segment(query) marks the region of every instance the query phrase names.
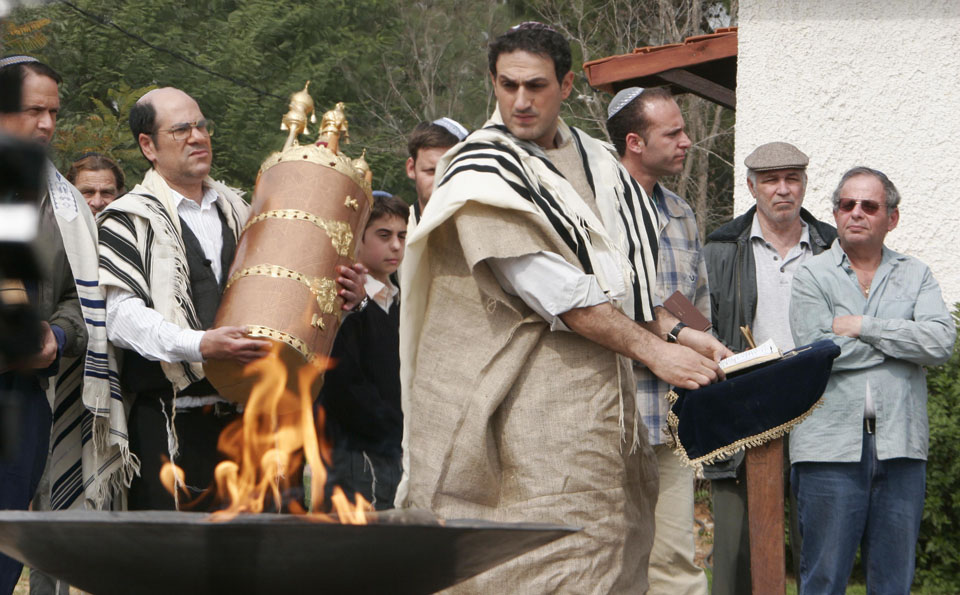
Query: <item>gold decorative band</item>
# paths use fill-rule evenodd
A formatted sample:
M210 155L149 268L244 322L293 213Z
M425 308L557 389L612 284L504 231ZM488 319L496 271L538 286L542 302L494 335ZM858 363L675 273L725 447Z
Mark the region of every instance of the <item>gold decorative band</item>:
M264 212L252 217L245 225L243 229L244 232L254 224L269 219L281 219L307 221L322 229L326 232L338 254L345 257L349 256L352 248L353 235L349 223L341 221L329 221L302 210L292 209L279 209Z
M298 272L279 265L262 264L245 268L238 271L231 275L226 284L225 289L229 289L238 279L250 276L267 276L277 278L288 278L299 282L312 289L310 278Z
M258 325L247 325L248 336L259 337L263 337L283 342L296 350L309 362L314 356L310 350L306 342L288 333L267 327Z
M335 154L326 147L311 144L292 146L280 152L273 153L264 160L258 174L258 178L267 170L280 163L289 162L306 162L333 169L346 176L361 188L366 195L368 202L372 202L372 186L365 178L362 172L358 171L349 157L341 154Z
M337 289L335 280L324 277L311 278L303 274L279 265L261 264L239 270L228 279L225 289L229 289L238 279L250 276L265 276L269 277L294 280L306 286L314 294L321 314L333 314L340 318L340 311L336 302L337 296ZM313 321L314 325L322 330L326 329L320 318L315 316Z

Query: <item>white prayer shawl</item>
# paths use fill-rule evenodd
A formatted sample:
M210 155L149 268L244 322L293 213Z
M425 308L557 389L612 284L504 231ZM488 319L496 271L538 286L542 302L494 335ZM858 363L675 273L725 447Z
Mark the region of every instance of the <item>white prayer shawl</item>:
M48 192L77 291L88 337L84 357L62 357L56 378L50 383L47 393L53 413L50 466L51 488L50 503L53 510L85 507L104 508L128 485L139 468L139 461L129 452L126 415L119 384L115 354L106 337L104 296L98 282L97 228L92 214L81 194L49 163L47 173Z
M163 316L165 320L183 328L202 330L190 295L189 272L176 203L166 182L154 169L145 174L143 181L122 197L109 205L100 215L101 241L100 283L104 286L115 286L132 292ZM217 192L216 200L234 237L238 238L250 210L237 191L208 177L203 183ZM204 377L202 362L161 362L161 367L177 393Z
M639 321L654 320L653 297L656 287L657 233L659 225L656 207L643 190L613 156L612 147L560 121L558 132L563 143L572 138L580 152L588 179L594 191L599 218L535 143L519 140L506 129L497 109L488 122L446 153L437 164L435 188L428 206L413 229L409 229L400 273L402 302L400 323L401 401L404 412L411 410L408 402L415 372L417 347L425 315L430 255L426 248L429 235L468 202L473 201L498 208L536 214L547 218L577 257L586 272L595 275L602 291L630 317ZM409 455L407 443L409 420L405 415L403 441L403 472L396 498L397 507L404 504L408 491ZM603 272L620 271L619 279Z

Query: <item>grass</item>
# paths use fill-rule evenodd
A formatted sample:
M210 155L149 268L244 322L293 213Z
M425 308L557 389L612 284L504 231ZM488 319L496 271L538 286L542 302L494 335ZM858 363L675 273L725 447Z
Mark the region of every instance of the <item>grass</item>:
M866 589L865 585L855 584L847 586L846 595L866 595ZM792 578L787 578L786 591L786 595L797 595L797 587L795 582ZM705 569L708 580L708 585L712 587L712 573L710 569Z

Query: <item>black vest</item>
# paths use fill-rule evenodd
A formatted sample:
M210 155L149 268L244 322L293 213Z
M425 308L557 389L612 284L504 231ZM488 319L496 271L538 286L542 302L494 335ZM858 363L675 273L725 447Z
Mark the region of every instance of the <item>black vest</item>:
M189 273L189 286L191 300L201 325L201 331L212 327L227 279L227 275L236 249L236 241L223 213L217 208L222 230L221 270L223 280L218 283L214 274L210 260L206 259L199 241L184 221L180 219L181 230ZM172 392L172 386L163 373L159 362L152 361L131 350L123 350L123 360L120 378L122 387L128 391L136 393L150 392L165 393ZM187 387L179 394L198 396L217 394L215 390L205 378Z

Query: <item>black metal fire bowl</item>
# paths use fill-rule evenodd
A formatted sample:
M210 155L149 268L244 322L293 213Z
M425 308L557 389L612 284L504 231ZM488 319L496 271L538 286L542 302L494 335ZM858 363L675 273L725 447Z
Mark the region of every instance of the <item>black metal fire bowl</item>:
M471 520L452 520L440 524L427 513L412 511L390 511L378 514L376 522L363 526L319 522L292 515L242 515L225 522L210 522L208 514L158 511L140 512L61 511L49 512L0 511L0 551L93 594L282 593L292 592L359 593L431 593L453 585L533 549L579 530L571 527L541 524L502 524Z

